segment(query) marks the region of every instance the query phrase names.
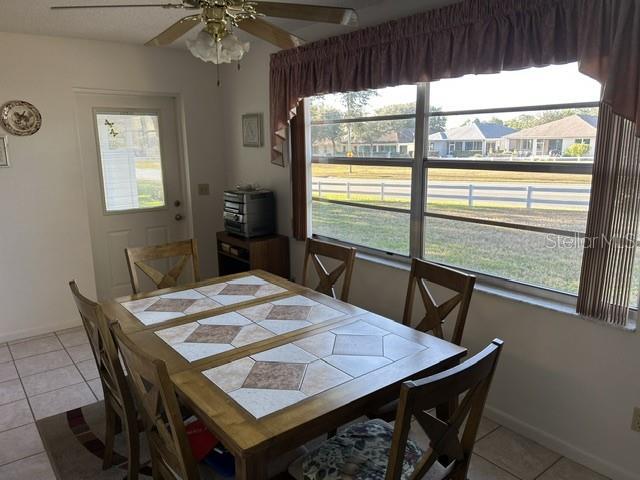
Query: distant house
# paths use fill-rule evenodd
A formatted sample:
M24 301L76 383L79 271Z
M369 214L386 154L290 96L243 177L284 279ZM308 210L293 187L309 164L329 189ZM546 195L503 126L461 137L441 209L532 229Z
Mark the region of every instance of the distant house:
M476 121L466 125L448 129L443 132L437 132L429 135L429 151L430 155L443 157L449 155L489 155L494 152L507 149L508 145L508 141L503 138L517 130L497 123L489 123Z
M521 155L558 156L563 155L571 145L575 143L589 145L587 156L593 156L594 152L598 117L584 114L576 114L564 118L530 128L526 128L507 135L509 150L516 151Z
M413 157L415 149L415 134L414 129L406 128L386 132L378 138L374 139L370 142L359 139L353 139L350 144L346 135L338 139L334 142L328 139L313 139L313 154L320 156L346 156L369 157Z

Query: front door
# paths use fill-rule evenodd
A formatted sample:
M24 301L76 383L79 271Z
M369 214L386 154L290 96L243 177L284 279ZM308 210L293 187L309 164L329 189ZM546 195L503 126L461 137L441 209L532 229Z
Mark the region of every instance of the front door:
M167 97L103 95L78 93L76 98L84 181L87 198L98 296L101 300L131 294L131 289L124 251L126 247L159 244L188 238L187 213L183 195L182 166L178 142L178 132L175 99ZM144 287L149 290L153 285L148 282Z

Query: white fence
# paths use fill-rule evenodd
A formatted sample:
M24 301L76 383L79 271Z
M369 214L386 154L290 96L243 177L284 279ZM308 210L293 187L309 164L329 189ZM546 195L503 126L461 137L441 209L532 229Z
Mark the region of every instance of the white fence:
M562 187L534 185L509 185L442 183L428 183L428 200L435 199L456 200L465 202L471 207L477 202L501 203L532 208L537 205L575 207L587 208L589 204L590 187ZM363 196L372 196L381 201L411 197L411 183L376 181L328 181L318 180L312 182L312 192L314 197L321 198L327 194L342 194L349 200Z

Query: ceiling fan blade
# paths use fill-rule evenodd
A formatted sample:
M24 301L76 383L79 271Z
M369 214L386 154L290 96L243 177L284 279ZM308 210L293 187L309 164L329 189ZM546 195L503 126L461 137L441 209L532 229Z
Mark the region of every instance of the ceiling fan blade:
M201 20L201 15L192 15L183 18L174 24L157 36L145 44L147 46L162 46L170 44L184 35L193 28L200 24Z
M262 39L283 49L293 48L301 45L305 43L304 40L272 24L260 19L247 19L249 20L244 20L239 23L239 28L250 34Z
M276 2L264 2L260 1L255 3L255 10L267 16L318 22L339 24L353 26L358 26L358 17L357 13L354 9L348 8L296 4Z
M186 8L182 3L164 3L162 4L114 4L92 5L84 5L62 6L52 6L50 10L62 10L85 9L93 9L116 8L131 8L158 7L170 9L176 8Z

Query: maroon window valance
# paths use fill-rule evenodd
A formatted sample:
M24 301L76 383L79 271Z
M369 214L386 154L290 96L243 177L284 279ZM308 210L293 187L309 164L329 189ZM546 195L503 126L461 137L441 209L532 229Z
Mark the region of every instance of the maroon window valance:
M463 2L273 54L271 58L270 81L270 98L273 159L279 164L288 121L295 115L295 109L300 99L314 95L377 88L457 77L462 75L490 73L578 61L580 70L603 84L603 101L611 107L613 112L635 123L636 134L640 134L640 3L636 0L468 0Z

